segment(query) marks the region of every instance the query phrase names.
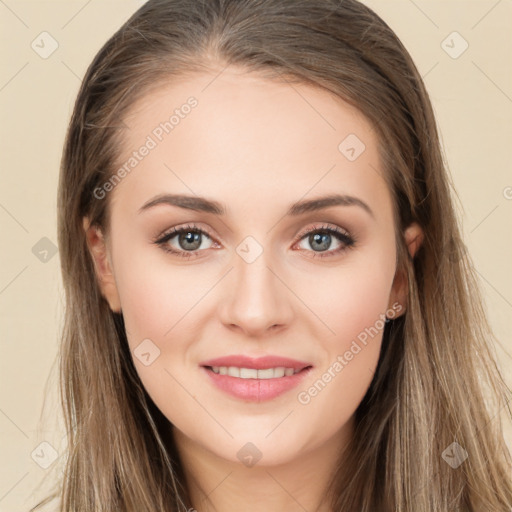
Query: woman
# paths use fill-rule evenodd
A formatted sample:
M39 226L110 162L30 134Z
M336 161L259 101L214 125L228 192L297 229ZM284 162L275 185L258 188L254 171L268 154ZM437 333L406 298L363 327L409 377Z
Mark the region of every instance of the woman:
M322 511L507 511L512 506L511 461L495 415L506 406L506 389L489 350L492 339L470 261L460 236L430 100L414 63L394 33L374 12L355 0L150 0L107 42L91 64L78 95L65 146L59 185L59 240L67 306L61 353L62 396L69 441L69 456L58 495L62 511L309 510Z

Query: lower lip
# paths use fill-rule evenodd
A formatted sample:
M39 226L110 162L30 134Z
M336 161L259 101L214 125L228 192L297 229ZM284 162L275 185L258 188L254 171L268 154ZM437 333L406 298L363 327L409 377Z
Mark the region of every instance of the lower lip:
M296 387L302 381L305 376L312 368L308 367L295 374L278 378L266 379L245 379L224 375L217 374L207 367L201 367L207 374L216 387L230 395L243 400L258 402L270 400Z

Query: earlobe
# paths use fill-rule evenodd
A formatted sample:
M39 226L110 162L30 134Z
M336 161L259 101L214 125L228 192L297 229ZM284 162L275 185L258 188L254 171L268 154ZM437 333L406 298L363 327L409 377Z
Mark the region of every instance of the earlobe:
M395 275L391 291L389 309L394 304L398 303L401 306L400 313L394 317L400 316L405 313L408 296L408 280L404 269L398 269ZM411 223L404 232L404 239L410 256L412 260L423 242L424 236L423 230L417 223Z
M96 274L101 292L109 304L112 311L117 313L121 312L121 308L120 301L114 276L112 270L112 264L110 260L107 244L103 234L100 228L96 226L91 226L88 217L83 217L83 226L86 237L87 245L94 263Z

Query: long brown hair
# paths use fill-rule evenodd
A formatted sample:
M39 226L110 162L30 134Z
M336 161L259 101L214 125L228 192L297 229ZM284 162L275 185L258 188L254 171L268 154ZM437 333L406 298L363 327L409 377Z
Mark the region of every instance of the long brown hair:
M149 0L108 40L89 67L76 100L64 147L58 193L58 232L66 308L60 355L61 398L68 435L68 453L60 484L52 497L60 497L60 512L142 512L185 511L191 506L180 461L165 417L152 402L137 375L127 343L122 314L112 312L100 292L92 260L87 247L82 221L84 216L107 232L109 201L93 194L117 170L124 117L135 101L162 84L196 71L220 72L230 64L275 80L287 80L322 88L361 110L377 133L384 174L394 199L398 267L408 278L409 295L406 313L386 324L379 363L372 384L356 412L356 430L349 452L330 482L329 493L333 511L390 512L508 511L512 507L511 458L503 438L500 416L508 402L508 390L491 353L494 338L484 312L481 293L469 255L465 249L450 190L451 183L442 151L430 99L411 57L388 25L368 7L354 0ZM423 228L424 241L413 259L409 257L402 234L413 220ZM449 464L444 454L453 454L453 446L469 455L457 468Z

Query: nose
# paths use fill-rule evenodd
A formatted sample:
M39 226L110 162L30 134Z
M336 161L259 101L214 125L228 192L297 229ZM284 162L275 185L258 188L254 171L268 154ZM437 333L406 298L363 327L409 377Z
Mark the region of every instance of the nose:
M231 330L237 330L249 337L263 337L279 328L283 329L290 324L293 312L291 301L293 294L287 287L286 279L275 270L266 257L266 251L265 251L254 261L249 263L234 253L234 267L224 281L223 297L218 312L222 323Z

